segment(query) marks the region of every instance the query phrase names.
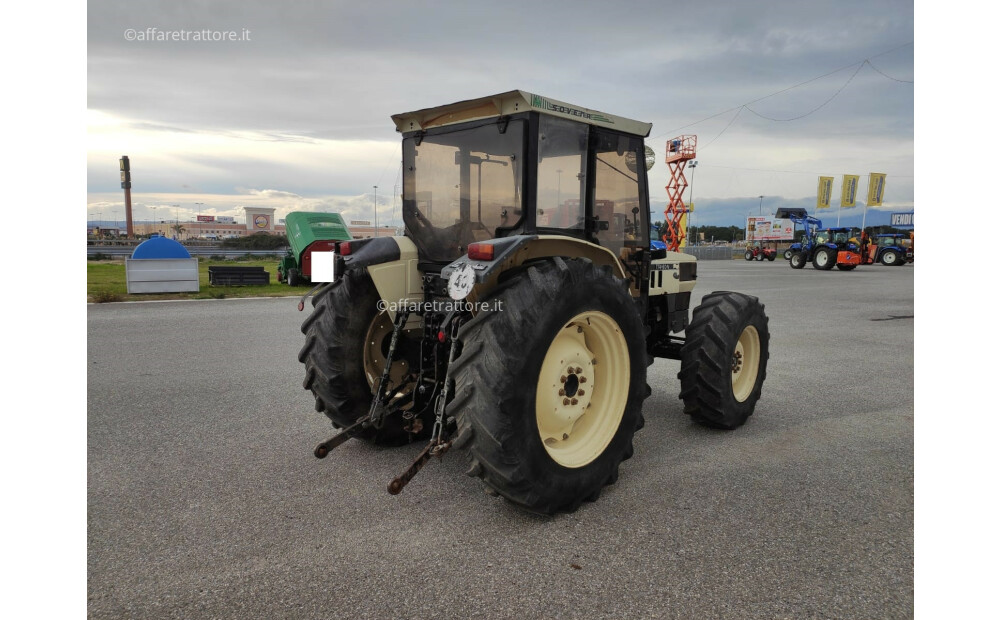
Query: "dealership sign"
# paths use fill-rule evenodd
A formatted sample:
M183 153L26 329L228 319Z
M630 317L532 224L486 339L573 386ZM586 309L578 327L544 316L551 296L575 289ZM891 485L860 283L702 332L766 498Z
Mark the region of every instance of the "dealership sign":
M197 221L200 222L214 222L215 220L215 216L209 215L197 215Z
M906 213L891 213L891 225L894 227L913 227L913 212Z

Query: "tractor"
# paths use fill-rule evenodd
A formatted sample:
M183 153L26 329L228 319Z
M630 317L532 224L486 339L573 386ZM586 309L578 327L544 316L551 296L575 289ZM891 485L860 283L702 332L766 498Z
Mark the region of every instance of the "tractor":
M847 271L852 270L861 264L861 256L858 245L853 239L853 229L844 227L822 229L822 221L812 216L798 217L794 215L791 219L797 224L802 224L805 230L800 242L791 244L790 249L789 265L794 269L802 269L810 260L816 270L830 270L835 266L840 270Z
M306 340L298 356L305 369L304 387L339 432L313 450L318 459L352 438L388 446L427 442L412 464L388 484L390 494L399 493L432 457L465 449L469 475L522 509L541 514L573 511L618 479L620 462L633 456L633 435L644 426L643 401L651 394L646 371L657 357L679 360L679 397L692 421L714 428L734 429L745 423L759 401L769 358L769 321L758 298L734 292L712 292L689 311L698 272L695 256L650 247L648 169L653 163L643 147L652 125L519 91L511 92L392 116L402 139L402 236L340 241L332 255L334 280L312 290L312 311L301 327Z
M312 252L331 252L335 250L337 242L353 238L341 216L336 213L302 212L291 212L285 217L286 233L290 247L276 269L278 282L285 282L291 286L297 286L310 283L312 272Z
M757 240L752 246L748 246L745 252L744 257L746 261L753 261L751 260L761 261L765 260L774 261L777 255L777 248L763 245Z
M869 264L880 263L887 266L900 266L908 262L913 262L912 233L909 245L904 241L905 237L899 233L877 234L873 244L867 235L863 235L861 248L862 264Z

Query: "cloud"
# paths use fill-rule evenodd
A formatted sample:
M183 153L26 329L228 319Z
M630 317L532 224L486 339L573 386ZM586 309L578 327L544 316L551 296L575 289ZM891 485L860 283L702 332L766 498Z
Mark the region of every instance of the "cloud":
M465 1L438 2L431 6L380 2L300 3L288 6L265 2L116 2L97 0L88 4L88 193L101 194L118 190L117 158L123 153L132 156L136 192L231 196L240 188L267 188L348 208L376 184L387 194L399 175L399 139L389 115L518 88L654 124L650 146L661 153L666 139L685 132L699 135L698 195L715 198L765 195L806 196L814 191L813 171L828 174L888 172L891 184L886 198L913 201L913 83L913 76L913 4L909 1L769 1L755 3L561 2L512 4L484 11L484 5ZM124 33L129 29L248 31L249 40L237 42L127 41ZM660 195L668 177L662 162L651 174L651 193ZM878 70L859 63L870 57Z

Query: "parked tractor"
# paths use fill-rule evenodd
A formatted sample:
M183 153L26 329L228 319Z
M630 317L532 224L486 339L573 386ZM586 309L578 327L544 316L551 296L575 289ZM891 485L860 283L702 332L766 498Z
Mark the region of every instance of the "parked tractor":
M913 262L912 233L910 237L910 243L906 244L904 235L897 233L888 233L875 236L874 243L867 235L863 235L861 250L862 264L873 264L877 262L887 266L902 265L908 262Z
M279 282L285 282L291 286L297 286L309 283L312 275L312 251L331 252L335 251L337 242L351 239L351 235L341 216L337 213L291 212L285 218L286 233L290 248L277 267L277 278Z
M816 270L831 270L834 266L843 271L854 270L861 262L861 256L858 245L852 239L853 232L851 228L842 227L822 229L822 221L812 216L799 217L794 215L791 219L794 223L803 225L805 231L800 242L791 244L790 249L789 265L794 269L801 269L810 261Z
M712 292L689 312L698 267L694 256L650 247L648 176L644 142L652 125L513 90L498 95L392 116L402 139L404 236L338 242L333 282L316 288L312 313L301 326L306 341L299 355L315 404L341 431L314 449L319 459L352 437L386 446L426 441L417 459L387 486L391 494L399 493L431 458L459 448L467 451L468 473L517 506L541 514L572 511L618 479L620 462L633 456L633 434L644 426L643 401L651 394L646 371L656 357L678 360L682 410L696 422L718 429L737 429L755 411L766 375L769 341L768 319L758 298L734 292Z
M766 245L762 246L758 240L753 245L748 247L744 255L745 261L753 261L751 260L761 261L765 260L774 261L777 255L777 249Z

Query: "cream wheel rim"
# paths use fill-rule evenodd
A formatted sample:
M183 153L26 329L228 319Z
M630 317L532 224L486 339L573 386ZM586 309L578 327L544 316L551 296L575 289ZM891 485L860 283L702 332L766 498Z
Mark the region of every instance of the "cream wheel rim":
M754 326L748 325L741 334L737 342L732 358L732 388L735 399L739 402L744 402L750 395L756 382L759 365L761 348L759 334Z
M560 329L551 342L542 363L536 390L536 422L543 445L553 461L567 468L579 468L590 463L603 453L618 431L628 398L630 374L630 357L624 335L615 321L608 315L597 311L588 311L575 316Z
M386 356L382 346L387 346L387 338L391 336L394 325L387 312L383 311L376 315L369 326L364 343L363 361L365 373L369 387L373 390L382 374L386 360ZM406 360L396 359L390 368L389 378L393 386L398 386L407 374L408 366Z

